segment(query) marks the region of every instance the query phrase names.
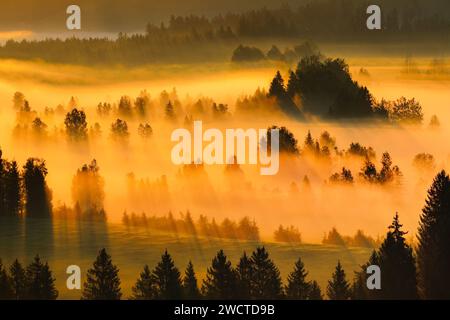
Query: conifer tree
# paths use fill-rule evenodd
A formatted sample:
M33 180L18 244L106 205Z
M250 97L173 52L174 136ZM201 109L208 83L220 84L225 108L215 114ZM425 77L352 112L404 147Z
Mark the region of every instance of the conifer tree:
M332 279L328 281L327 292L328 297L332 300L348 300L350 297L350 286L346 279L345 271L343 269L339 260L338 262L335 271L332 275Z
M157 294L154 276L147 265L145 265L143 270L140 275L139 279L137 280L135 285L132 289L132 299L139 300L147 300L154 299Z
M379 264L382 274L382 284L380 294L380 298L385 299L418 299L415 261L411 247L407 245L404 236L407 233L401 230L402 225L400 224L398 214L396 213L393 220L386 237L379 250L378 256Z
M189 299L198 299L201 297L200 292L198 286L198 282L195 273L193 265L191 261L190 260L186 269L185 274L183 281L183 290L184 298Z
M420 218L418 234L418 243L417 254L419 278L419 287L422 297L428 299L450 299L450 241L450 179L445 171L441 171L435 178L428 192L427 199Z
M33 158L29 158L24 167L24 181L26 201L25 207L27 216L34 217L49 217L51 214L51 195L46 183L45 178L48 172L44 160Z
M270 258L268 253L264 247L259 247L252 253L251 260L253 270L253 274L251 284L251 292L252 298L259 299L277 299L283 297L283 289L279 270Z
M26 272L27 294L27 299L40 300L53 300L57 298L58 294L54 284L55 280L52 275L52 273L47 263L42 263L38 254L34 259L32 263L27 267Z
M253 272L252 264L246 253L244 252L236 268L237 285L238 295L240 299L251 299L251 284Z
M13 295L13 299L18 300L22 300L26 298L27 283L26 272L25 270L17 259L11 265L9 270L12 290Z
M111 257L104 248L99 253L94 263L92 268L87 271L87 279L84 285L84 289L82 295L82 299L91 300L119 300L122 295L120 285L120 280L118 275L119 269L112 262Z
M306 280L308 273L305 269L304 264L300 257L296 262L293 270L288 276L288 283L285 289L286 294L287 298L292 299L304 300L308 299L310 292L311 287L311 283Z
M13 162L7 164L7 167L4 176L4 205L6 213L11 216L18 216L20 212L22 205L21 193L20 176L19 170L16 161L11 161Z
M173 260L166 250L162 256L161 260L154 269L153 274L155 280L155 284L157 292L157 299L180 299L182 294L182 286L180 274L179 270L175 266Z
M231 262L227 258L221 249L213 259L211 267L208 268L207 272L206 277L203 281L202 291L203 295L210 299L231 299L236 297L236 275L232 267Z
M1 258L0 260L0 300L8 300L13 298L13 292L12 287L11 280L5 268L2 263Z
M323 300L323 298L319 284L318 284L315 280L311 282L308 298L310 300Z

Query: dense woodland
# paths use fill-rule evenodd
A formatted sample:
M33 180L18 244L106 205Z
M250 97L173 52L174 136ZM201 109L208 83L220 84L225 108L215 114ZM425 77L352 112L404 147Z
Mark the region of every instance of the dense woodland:
M284 5L277 9L264 8L240 13L228 13L211 17L191 15L185 16L171 16L168 22L157 25L149 23L143 33L131 35L120 33L116 39L98 38L80 39L76 38L60 39L48 39L40 41L8 41L0 49L0 57L23 59L42 59L49 62L90 64L109 63L139 64L144 63L204 61L205 57L214 60L223 56L224 48L244 43L251 40L286 39L304 39L342 41L398 41L431 40L444 41L449 39L450 18L446 12L438 11L430 12L424 9L426 1L419 1L399 3L386 2L383 7L383 30L375 32L368 31L366 27L366 9L371 2L354 0L327 1L311 1L298 7L291 7Z

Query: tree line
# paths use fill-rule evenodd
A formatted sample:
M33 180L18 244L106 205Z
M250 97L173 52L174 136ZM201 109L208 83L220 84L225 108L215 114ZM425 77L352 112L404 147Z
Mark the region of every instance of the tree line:
M397 212L380 247L373 251L369 259L354 276L353 281L349 281L346 273L339 260L327 285L326 292L328 298L333 300L364 299L450 299L449 283L450 247L448 240L450 233L450 178L445 171L441 171L434 179L427 196L420 218L417 239L419 244L414 248L404 239L407 232L403 230ZM188 264L183 277L171 256L166 250L153 270L146 264L132 289L131 299L280 299L284 298L314 300L323 298L322 292L316 281L307 280L308 273L301 258L296 261L293 271L287 276L287 282L283 284L278 267L274 263L265 247L259 247L249 256L244 252L235 268L222 249L213 258L200 287L192 262ZM16 259L8 271L0 263L0 296L4 299L56 299L57 293L51 271L47 264L43 264L37 256L25 270ZM103 248L87 273L87 278L83 288L82 299L105 300L122 299L121 282L119 276L119 268L113 263L110 255ZM367 282L369 275L366 271L369 265L378 265L381 271L381 289L373 290L368 289Z
M238 13L221 14L210 18L196 15L178 16L171 16L167 23L155 24L149 22L144 33L127 35L121 32L116 39L100 38L78 39L73 37L66 39L46 39L41 41L27 40L20 41L10 40L0 47L0 57L7 58L32 59L37 58L52 62L89 64L96 63L122 63L131 64L165 62L179 62L180 56L185 61L202 61L211 51L220 57L221 44L238 43L245 39L302 38L326 39L350 41L361 40L378 41L424 39L447 39L450 17L441 9L427 10L428 1L378 1L383 8L381 32L372 32L366 29L366 9L370 3L366 1L344 0L337 2L332 0L306 2L294 8L286 5L271 9L264 8ZM196 54L192 54L192 47L196 48Z

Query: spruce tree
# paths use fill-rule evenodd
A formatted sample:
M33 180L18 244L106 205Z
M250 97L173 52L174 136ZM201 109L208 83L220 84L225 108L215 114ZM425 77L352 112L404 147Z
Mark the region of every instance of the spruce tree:
M140 278L136 282L135 286L132 289L132 299L137 300L148 300L153 299L157 296L157 292L155 283L155 279L147 264L145 265L143 270L140 275Z
M236 268L237 285L238 295L239 299L251 299L251 284L253 272L252 264L246 253L244 252Z
M251 292L252 298L259 299L280 299L283 295L282 283L279 270L270 258L268 253L264 247L259 247L252 253L251 260L253 270L253 274L251 284Z
M198 284L193 265L191 261L190 260L186 269L185 274L183 281L183 292L184 298L189 299L199 299L201 295L198 286Z
M28 299L39 300L54 300L58 297L58 292L55 287L55 280L52 275L52 273L47 263L42 263L40 258L37 254L32 263L27 267L26 272L27 294L26 294Z
M419 289L423 298L428 299L450 299L450 240L450 179L445 171L441 171L435 178L428 192L427 199L420 218L418 234L418 243L417 254L419 279Z
M12 287L11 280L7 272L2 263L1 258L0 260L0 300L8 300L13 298L13 291Z
M311 283L306 280L308 273L305 269L304 264L300 257L295 264L294 269L288 276L288 283L285 289L286 295L288 299L304 300L308 299L311 287Z
M378 299L380 294L378 290L368 290L367 285L367 281L368 277L367 270L368 266L373 265L380 265L379 257L377 251L373 250L368 262L366 264L362 265L360 271L355 272L355 275L351 291L351 300L361 300Z
M12 290L13 295L13 299L18 300L22 300L26 298L27 283L26 272L25 270L17 259L11 265L9 270Z
M154 269L153 274L155 280L155 284L157 292L157 299L180 299L182 294L182 287L180 274L179 270L175 266L173 260L166 250L164 254L162 255L161 260Z
M386 237L379 250L379 266L381 270L382 282L381 290L379 293L381 299L418 299L415 261L412 250L406 243L404 236L407 233L401 230L402 225L400 224L398 214L396 213L393 220Z
M87 279L84 285L84 289L82 295L82 299L91 300L119 300L122 295L120 285L120 280L118 275L119 269L112 262L111 257L104 248L99 253L96 260L93 264L93 268L89 269L87 273Z
M17 163L13 161L7 164L7 168L4 174L4 200L5 212L10 216L18 216L20 212L22 205L21 192L20 175Z
M208 267L206 277L203 282L202 292L207 298L212 299L231 299L236 298L236 276L235 272L232 267L231 262L227 258L221 249L213 259L211 267Z
M315 280L311 282L310 288L308 296L308 300L323 300L323 298L319 284L315 281Z
M34 217L49 217L51 214L51 195L46 183L45 178L48 172L44 160L32 158L29 158L24 167L24 181L26 201L25 206L27 216Z
M335 271L332 275L332 279L328 281L327 292L329 299L334 300L347 300L351 297L350 290L350 286L346 279L345 272L342 267L340 261L338 261Z

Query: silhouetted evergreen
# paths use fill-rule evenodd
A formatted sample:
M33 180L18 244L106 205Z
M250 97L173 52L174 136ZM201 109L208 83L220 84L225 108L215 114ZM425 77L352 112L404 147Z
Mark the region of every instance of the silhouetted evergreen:
M402 226L399 221L398 214L396 214L391 225L385 239L380 248L378 254L378 261L382 274L382 286L379 294L381 299L418 299L415 261L411 247L407 245L404 236L407 233L401 230Z
M17 259L16 259L10 267L9 271L10 277L13 296L13 299L18 300L24 300L27 296L27 279L25 270Z
M237 284L235 271L233 269L231 263L227 258L221 249L213 259L211 266L207 270L206 278L203 281L202 292L205 297L211 299L231 299L236 297Z
M428 192L426 201L420 217L418 236L417 254L419 278L419 287L421 295L427 299L450 299L450 275L448 272L450 265L450 179L445 171L441 171L434 179L432 184Z
M164 254L162 255L161 260L157 265L153 271L155 286L157 294L156 298L165 300L168 299L180 299L182 296L182 285L181 278L179 270L175 266L173 260L166 250Z
M145 264L144 269L141 273L139 278L136 283L132 288L132 299L139 300L146 300L155 299L157 295L157 290L154 276L147 265Z
M16 161L6 163L6 169L4 172L3 180L4 184L4 209L7 215L12 216L17 216L20 214L22 206L21 189L21 179L18 167Z
M25 193L25 209L27 217L50 217L52 212L51 201L51 192L48 187L45 179L48 172L44 160L33 158L29 158L25 165L23 174Z
M268 128L267 133L267 144L268 150L270 150L271 142L271 129L278 129L279 131L279 151L280 153L284 153L296 155L299 154L299 150L297 145L298 141L297 140L291 131L290 131L285 127L281 127L273 126Z
M244 252L236 268L237 284L237 297L240 299L251 299L251 286L252 282L253 270L252 263L245 252Z
M57 298L58 294L54 284L55 280L52 275L52 273L47 263L43 264L38 256L36 256L31 264L27 267L26 272L27 293L26 294L27 299L38 300L53 300Z
M320 287L316 281L312 281L312 282L310 286L309 296L309 300L323 300L323 296Z
M286 115L291 116L297 118L301 118L302 114L286 90L284 80L281 75L281 74L278 70L270 85L268 95L270 97L275 97L281 109Z
M87 271L87 276L82 295L82 299L91 300L119 300L122 295L120 285L120 280L118 275L119 269L112 262L111 257L104 248L99 253L94 263L92 268Z
M329 299L334 300L348 300L351 296L350 286L346 279L345 271L343 269L339 260L333 274L332 275L332 279L328 281L327 292Z
M13 291L12 287L11 280L7 272L7 271L3 265L1 259L0 261L0 300L5 300L12 299L13 297Z
M196 277L193 265L191 261L190 261L186 269L185 274L183 281L183 297L187 299L199 299L201 296L200 291L198 287L197 277Z
M268 253L264 247L259 247L252 253L251 262L253 270L253 274L251 284L251 294L253 299L277 299L283 297L283 289L279 270L270 258Z
M300 257L296 262L293 270L288 276L287 280L288 282L285 289L287 299L292 299L305 300L309 298L311 287L311 283L306 280L308 273L305 269L304 264Z

